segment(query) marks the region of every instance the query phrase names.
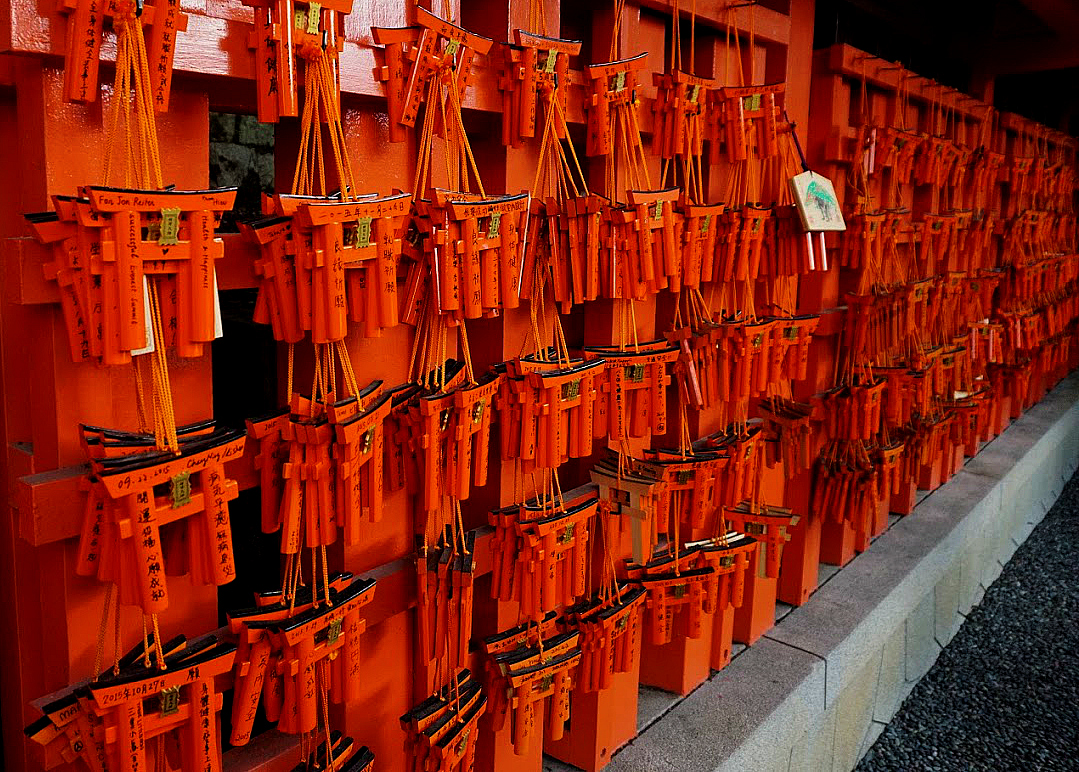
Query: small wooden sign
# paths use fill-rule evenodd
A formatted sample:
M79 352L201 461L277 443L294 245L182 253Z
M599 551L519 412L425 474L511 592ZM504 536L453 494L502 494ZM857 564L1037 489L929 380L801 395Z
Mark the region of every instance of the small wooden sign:
M804 230L808 232L837 231L845 231L846 227L832 182L826 177L812 171L806 171L793 177L789 181L792 195Z

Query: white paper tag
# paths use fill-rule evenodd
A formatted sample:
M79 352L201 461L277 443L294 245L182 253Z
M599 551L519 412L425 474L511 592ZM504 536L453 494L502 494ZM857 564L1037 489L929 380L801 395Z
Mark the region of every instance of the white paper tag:
M216 268L214 268L213 275L214 309L214 339L223 338L223 327L219 293L216 275Z
M156 348L156 344L151 316L148 281L148 277L144 274L143 281L143 299L146 334L145 344L142 348L130 351L132 356L139 356L154 352ZM215 268L213 273L214 321L214 339L223 338L223 326L220 299Z
M138 356L155 351L155 343L150 304L148 278L144 273L143 280L143 295L144 317L144 324L146 332L145 344L143 348L131 351L131 356Z

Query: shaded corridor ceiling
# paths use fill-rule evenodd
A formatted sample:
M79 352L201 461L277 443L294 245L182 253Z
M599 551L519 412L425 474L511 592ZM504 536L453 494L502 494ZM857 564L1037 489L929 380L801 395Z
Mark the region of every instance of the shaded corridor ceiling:
M847 43L887 59L900 61L912 70L978 96L987 82L994 81L993 102L998 109L1017 113L1079 135L1079 0L816 0L815 47L825 47L837 42Z

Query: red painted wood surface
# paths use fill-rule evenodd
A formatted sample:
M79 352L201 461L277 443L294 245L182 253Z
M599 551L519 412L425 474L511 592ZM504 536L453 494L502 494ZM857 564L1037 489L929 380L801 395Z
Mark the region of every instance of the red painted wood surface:
M9 176L0 188L0 432L6 452L2 481L9 505L5 531L0 537L0 596L12 634L0 636L0 658L6 665L0 710L6 769L36 769L37 760L20 729L36 716L28 702L90 674L102 608L103 587L73 574L74 551L82 510L77 481L86 471L75 428L78 422L134 428L134 380L129 369L71 364L55 285L45 280L41 270L49 255L29 235L20 213L47 209L50 195L74 193L77 185L100 182L103 171L103 111L108 108L109 88L91 105L69 105L60 98L65 21L50 3L10 0L0 13L0 157ZM849 48L811 52L813 0L791 0L789 15L761 7L738 7L730 16L721 0L697 2L697 74L729 77L725 24L732 22L744 39L751 24L756 47L743 53L751 82L786 80L788 111L815 166L835 179L844 173L848 121L852 79L864 75L874 88L873 111L883 116L893 111L898 72ZM574 728L547 751L586 769L598 769L635 733L637 680L685 694L729 660L731 639L752 642L773 624L776 598L802 603L815 586L818 558L845 563L846 539L807 511L790 542L779 582L757 576L748 583L743 610L718 615L701 638L637 657L639 670L618 676L610 692L573 696ZM346 733L375 750L379 769L405 770L407 756L398 719L415 701L413 522L408 493L387 494L381 522L364 524L360 546L333 545L332 564L379 580L362 644L365 667L361 700L335 709L334 722ZM252 11L235 1L183 2L190 24L179 37L171 102L160 128L165 179L184 189L208 186L209 110L254 112L253 57L247 43ZM389 143L382 85L371 74L381 55L372 42L370 26L401 26L410 19L405 1L360 3L347 19L341 63L345 135L362 187L383 193L412 185L417 142ZM490 190L517 192L532 186L539 139L516 149L501 147L497 63L481 61L465 101L466 121L484 180ZM465 527L479 529L474 640L517 623L517 605L489 600L483 577L490 569L485 513L514 499L512 465L502 465L465 505ZM837 309L842 281L838 269L801 280L798 310L825 313L812 346L810 377L793 388L803 400L833 384L842 314ZM392 385L406 380L413 333L402 325L375 339L350 335L346 342L361 384L379 378ZM670 0L644 0L626 5L622 22L622 50L654 52L650 67L662 73L667 54ZM529 327L527 307L468 326L476 370L519 355ZM197 634L219 626L216 589L188 586L178 577L172 606L162 619L162 634ZM555 30L585 39L595 61L603 61L612 19L607 3L582 7L546 0L547 19ZM170 361L179 424L213 415L212 360ZM527 19L527 4L516 0L464 0L456 5L462 25L502 42ZM288 770L299 760L295 740L271 730L225 755L228 770ZM563 322L571 346L610 343L619 330L610 300L572 310ZM253 248L241 236L225 235L225 258L218 263L219 288L226 291L254 287ZM540 769L539 742L528 757L515 757L507 734L482 730L478 769ZM762 493L768 503L808 508L809 481L786 479L782 465L768 471ZM637 305L636 334L644 341L663 331L671 313L670 299L662 296ZM278 188L288 189L298 140L295 121L278 127L276 148ZM985 106L953 94L945 98L974 132ZM583 75L573 71L569 118L576 129L582 121ZM250 454L227 469L243 490L257 485ZM138 614L127 608L121 621L124 648L142 638ZM691 419L694 437L720 430L718 412L702 411ZM589 458L563 471L563 488L587 480ZM929 83L911 85L912 104L938 94ZM718 195L725 165L709 176L709 194ZM640 91L647 105L656 93L647 77ZM102 50L106 62L116 57L111 33ZM1004 128L1022 129L1022 120L1008 115ZM652 111L645 106L642 129L650 132ZM586 171L598 179L603 167L597 162ZM105 66L101 81L111 82L111 66ZM273 378L270 372L232 377Z
M2 541L5 556L3 591L19 634L3 640L5 661L21 663L7 679L2 709L7 767L21 769L30 761L19 728L33 717L28 701L86 675L92 659L103 589L73 575L69 555L82 518L77 485L85 466L73 427L80 421L112 426L134 426L133 383L128 370L71 365L65 349L56 288L40 271L48 256L26 230L18 213L46 209L50 194L73 194L77 185L100 180L102 172L102 118L109 96L88 105L64 104L59 95L65 18L30 1L6 3L0 21L0 48L31 57L0 57L11 92L0 92L8 137L1 150L19 183L4 186L3 243L3 435L10 449L5 482L12 507L11 529ZM406 493L388 495L381 523L365 525L362 547L331 549L331 560L344 568L380 578L363 645L370 666L362 700L340 711L345 731L375 749L381 769L404 768L404 748L396 718L411 705L412 565L401 561L411 550L411 515ZM161 126L165 178L181 187L206 187L209 109L250 112L254 108L253 59L246 43L252 11L234 2L216 2L203 5L183 4L190 21L178 40L172 100ZM407 9L403 3L359 4L348 19L341 66L346 136L363 185L382 192L410 186L415 164L416 143L388 144L381 86L371 75L379 56L368 28L406 24ZM501 106L494 63L480 62L464 108L478 112L469 130L486 183L493 190L522 191L532 184L538 143L504 150L498 142L497 113ZM800 30L800 50L787 54L792 18L768 9L737 8L733 20L744 31L752 21L758 46L752 67L805 78L809 56L806 26ZM600 764L635 732L635 676L626 676L619 701L605 696L591 708L578 699L581 722L623 727L605 741L578 730L566 755ZM361 382L378 377L390 384L404 380L411 334L401 327L377 339L348 338L347 344ZM477 324L469 330L477 369L517 355L529 322L525 309ZM208 358L172 366L179 422L204 418L212 413ZM668 3L650 1L644 11L628 6L623 27L624 45L656 51L655 67L663 68ZM181 592L163 620L164 635L216 627L216 593L202 588ZM465 3L461 23L502 41L527 19L525 3ZM275 769L292 764L294 743L272 731L225 757L230 769ZM728 17L723 3L701 3L698 12L700 62L719 76L724 57L722 24ZM253 249L242 237L225 235L225 256L217 266L221 290L254 287ZM609 343L614 328L609 303L576 310L564 324L576 343ZM467 503L466 527L481 525L487 508L511 501L512 469L503 468L492 484ZM277 132L277 175L282 186L288 185L296 140L294 124L284 123ZM607 10L575 11L568 23L593 29L599 43ZM477 600L476 630L495 631L498 618L515 619L513 608L483 620L495 607ZM243 490L256 484L249 455L227 469ZM655 311L638 310L638 334L645 339L656 332ZM124 646L131 645L142 632L135 616L124 612ZM114 37L107 31L102 59L114 59ZM570 97L570 121L581 121L580 100ZM558 26L559 3L547 2L548 20ZM812 15L812 2L795 3L803 22ZM695 428L704 434L720 427L705 421ZM100 75L104 84L112 77L107 64ZM805 113L805 98L790 108ZM646 100L655 92L645 78ZM646 131L652 111L644 109Z

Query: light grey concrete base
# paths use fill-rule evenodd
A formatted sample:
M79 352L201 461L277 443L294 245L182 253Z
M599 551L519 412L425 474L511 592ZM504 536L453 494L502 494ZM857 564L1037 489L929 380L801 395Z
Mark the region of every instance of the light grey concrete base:
M1006 562L1044 516L1079 463L1079 376L1072 374L967 464L962 470L874 542L872 547L825 582L805 605L787 613L767 635L685 699L652 700L640 737L615 755L608 769L630 772L849 770L865 754L913 687L927 671Z

